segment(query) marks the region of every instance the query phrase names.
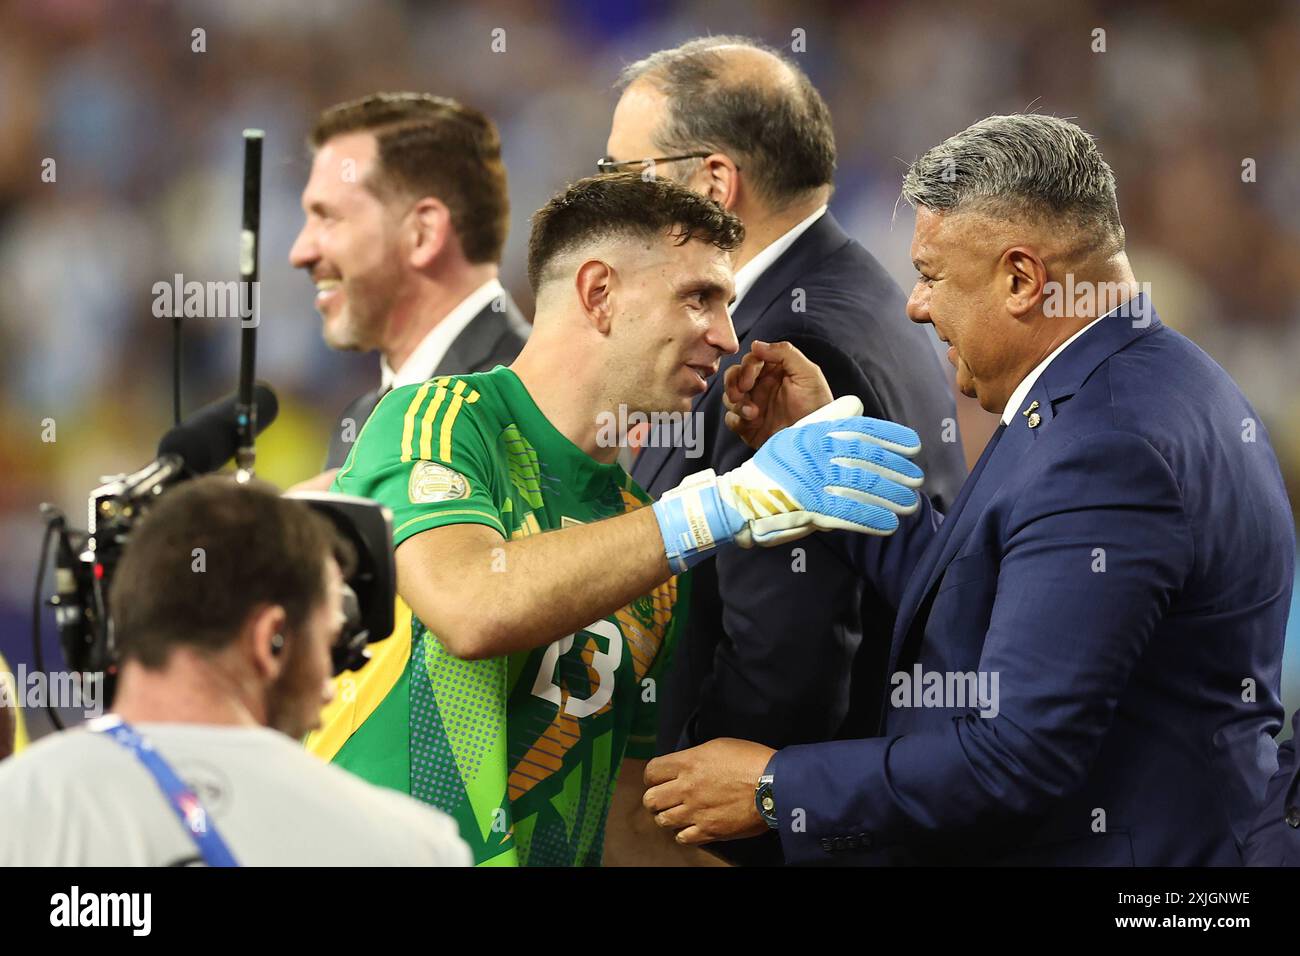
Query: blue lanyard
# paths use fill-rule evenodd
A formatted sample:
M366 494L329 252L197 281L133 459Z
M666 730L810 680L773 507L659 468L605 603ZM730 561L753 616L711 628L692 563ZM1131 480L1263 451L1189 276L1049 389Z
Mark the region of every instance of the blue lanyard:
M176 774L150 742L120 717L108 716L88 724L90 732L103 733L134 754L150 773L170 803L177 816L197 846L205 863L212 867L234 867L238 864L196 795Z

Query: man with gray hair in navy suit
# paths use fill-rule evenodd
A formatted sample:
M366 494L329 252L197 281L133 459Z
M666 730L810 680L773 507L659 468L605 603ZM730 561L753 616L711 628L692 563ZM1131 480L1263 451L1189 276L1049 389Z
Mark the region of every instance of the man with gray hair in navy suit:
M1295 565L1295 522L1275 455L1259 416L1227 373L1195 345L1158 319L1147 284L1137 282L1128 260L1112 171L1090 136L1075 124L1046 115L989 116L924 153L907 172L902 194L917 211L911 253L918 277L907 306L912 322L933 326L949 349L960 389L1002 420L953 505L943 510L924 500L889 539L843 538L843 559L887 601L894 623L887 671L893 688L875 729L862 738L780 748L738 740L716 740L649 764L645 805L687 845L777 830L787 864L1238 865L1279 755L1273 737L1281 725L1280 668ZM726 384L729 419L756 448L770 431L831 401L831 391L799 349L783 344L778 355L748 355ZM1291 829L1291 773L1281 772L1271 791L1273 833Z

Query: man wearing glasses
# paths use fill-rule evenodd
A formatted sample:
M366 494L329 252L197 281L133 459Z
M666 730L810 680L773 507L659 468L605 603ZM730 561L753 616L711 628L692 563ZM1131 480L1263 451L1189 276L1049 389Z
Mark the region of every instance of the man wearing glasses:
M627 68L600 172L635 171L676 181L713 199L745 223L745 240L735 254L735 299L730 311L741 350L763 354L763 343L790 341L822 367L834 393L863 396L866 415L906 423L921 435L928 494L950 504L966 473L948 379L927 331L906 320L904 295L875 259L843 231L827 209L836 158L830 111L807 77L782 55L744 38L715 36L656 53ZM892 616L821 540L741 556L723 555L696 568L690 618L660 705L659 751L665 753L722 736L757 740L774 747L868 734L879 712ZM723 426L720 373L692 405L704 449L672 447L669 435L651 436L632 474L655 497L706 465L721 474L747 460L751 451ZM775 840L722 845L726 856L741 863L780 863ZM738 358L723 356L722 373Z

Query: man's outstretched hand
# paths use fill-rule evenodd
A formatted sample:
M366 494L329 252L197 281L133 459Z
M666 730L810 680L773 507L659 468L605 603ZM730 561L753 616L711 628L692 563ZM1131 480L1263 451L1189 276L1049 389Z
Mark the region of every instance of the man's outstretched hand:
M742 361L728 369L724 376L725 424L752 448L759 449L772 434L796 422L832 401L833 397L830 387L819 367L789 342L770 343L755 341Z

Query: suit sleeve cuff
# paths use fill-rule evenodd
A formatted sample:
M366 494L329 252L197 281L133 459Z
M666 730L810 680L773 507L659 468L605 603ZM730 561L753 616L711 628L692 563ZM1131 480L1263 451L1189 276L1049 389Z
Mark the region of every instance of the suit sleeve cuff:
M765 771L772 774L778 814L778 833L787 865L813 865L845 862L844 858L878 850L882 844L885 810L878 802L887 800L881 783L888 740L881 738L790 746L775 753Z

